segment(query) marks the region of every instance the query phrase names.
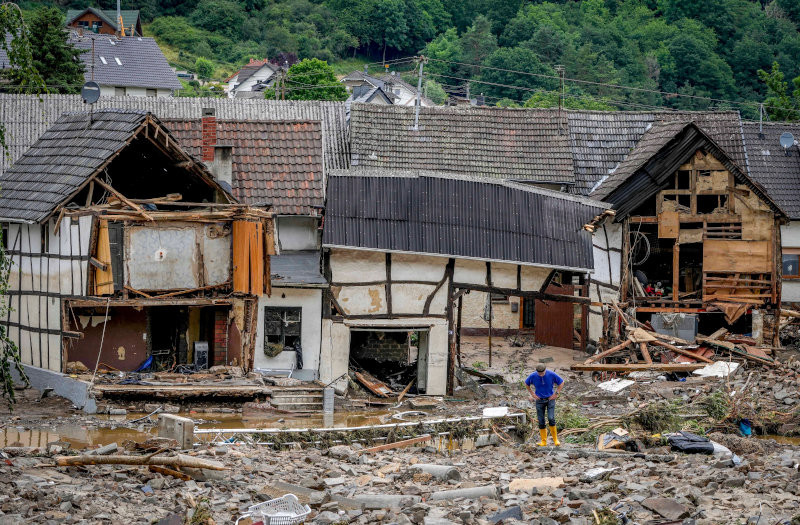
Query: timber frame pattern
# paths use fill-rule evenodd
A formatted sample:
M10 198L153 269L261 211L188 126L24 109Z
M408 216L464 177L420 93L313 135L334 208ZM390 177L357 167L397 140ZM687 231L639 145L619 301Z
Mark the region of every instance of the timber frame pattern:
M82 172L72 173L71 180L83 178L64 198L36 220L5 218L10 239L8 253L13 263L8 296L11 307L4 321L21 350L24 363L61 372L66 371L70 348L83 338L74 309L127 307L229 305L242 336L242 366L251 367L256 336L257 296L271 293L269 258L274 252L274 226L271 211L238 204L218 183L206 167L185 153L153 115L109 111L94 115L100 125L104 116L115 128L92 128L92 116L85 127L73 127L67 140L87 142L85 137L103 133L110 137L103 145L112 144L114 151L108 154L109 147L90 150ZM159 236L167 229L189 232L198 239L193 253L170 253L184 273L193 272L196 285L189 287L160 285L133 287L127 273L136 273L137 262L126 258L134 230L142 236ZM19 160L18 180L30 176L30 166L44 165L45 177L57 171L46 172L47 152L52 145L43 140L43 147L33 148ZM217 240L215 261L205 260L201 241L209 236L228 242L220 248ZM179 193L164 191L169 187L186 186L190 202ZM209 280L209 263L221 269ZM150 179L136 179L139 173L150 173ZM139 271L139 282L146 282L146 272ZM131 121L138 124L127 129L120 129ZM139 162L131 162L131 155L138 155ZM121 130L128 137L119 141Z

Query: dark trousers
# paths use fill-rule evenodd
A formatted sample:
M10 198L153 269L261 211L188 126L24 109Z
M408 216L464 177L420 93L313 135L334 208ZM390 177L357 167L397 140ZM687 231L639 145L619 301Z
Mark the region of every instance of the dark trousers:
M545 429L545 409L547 412L547 419L550 426L555 426L555 399L540 399L536 401L536 409L539 429Z

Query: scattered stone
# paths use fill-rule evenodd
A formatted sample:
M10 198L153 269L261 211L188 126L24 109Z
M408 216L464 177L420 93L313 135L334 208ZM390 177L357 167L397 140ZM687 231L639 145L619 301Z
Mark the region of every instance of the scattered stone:
M685 507L672 498L654 497L645 499L641 502L642 506L649 509L667 519L674 520L682 519L688 517L690 513Z

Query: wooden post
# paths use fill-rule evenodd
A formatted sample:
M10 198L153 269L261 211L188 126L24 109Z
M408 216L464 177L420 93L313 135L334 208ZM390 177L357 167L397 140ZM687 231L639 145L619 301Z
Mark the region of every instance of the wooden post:
M489 361L488 364L490 369L492 365L492 321L493 313L491 292L487 292L488 293L489 309L489 319L488 338L489 352L488 357Z
M679 276L680 272L679 257L680 248L679 247L678 240L676 239L674 244L673 253L673 265L672 288L673 288L672 297L673 301L677 302L679 297Z
M462 367L461 354L461 340L462 318L463 294L459 294L458 309L455 338L456 336L456 351L457 359L459 367Z

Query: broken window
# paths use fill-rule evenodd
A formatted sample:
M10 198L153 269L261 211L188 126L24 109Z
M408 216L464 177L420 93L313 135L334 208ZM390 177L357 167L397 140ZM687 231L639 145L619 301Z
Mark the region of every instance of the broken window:
M301 308L297 307L284 308L278 307L264 307L264 347L265 353L276 355L288 347L290 349L294 349L300 345L301 330Z

